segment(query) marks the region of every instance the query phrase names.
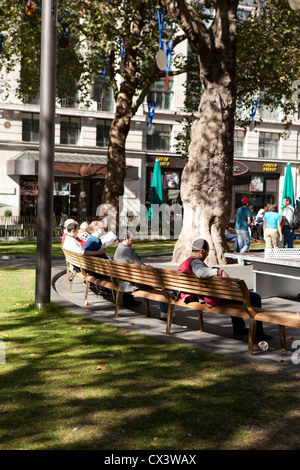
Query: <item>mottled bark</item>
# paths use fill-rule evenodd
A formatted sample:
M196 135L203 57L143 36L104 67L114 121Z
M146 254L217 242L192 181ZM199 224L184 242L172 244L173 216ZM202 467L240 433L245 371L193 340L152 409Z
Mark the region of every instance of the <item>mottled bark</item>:
M187 35L193 52L198 55L202 93L197 117L192 126L191 143L189 149L189 159L183 171L181 186L181 196L184 208L183 228L175 247L173 255L173 262L178 263L190 254L191 243L198 238L205 238L210 244L210 253L207 260L210 265L226 263L224 255L226 245L224 230L229 221L231 209L233 157L234 115L236 99L236 47L237 25L236 11L239 1L233 0L216 0L216 14L210 29L206 28L200 18L195 15L188 4L183 0L178 0L175 8L173 2L166 0L161 2Z

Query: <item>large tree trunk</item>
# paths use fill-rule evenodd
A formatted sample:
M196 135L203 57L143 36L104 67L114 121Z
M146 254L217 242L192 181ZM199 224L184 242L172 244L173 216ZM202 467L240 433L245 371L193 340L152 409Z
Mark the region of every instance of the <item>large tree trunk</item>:
M207 261L209 265L221 264L227 263L224 255L226 244L224 230L230 219L232 192L234 117L236 98L236 48L237 20L236 13L238 0L216 0L216 13L212 26L208 30L190 14L190 7L181 0L177 2L177 10L174 11L172 2L166 0L164 3L178 23L188 36L193 52L197 54L200 67L200 77L202 93L197 117L192 126L191 143L189 149L189 159L183 171L181 185L181 196L184 210L183 227L173 253L173 262L179 263L189 255L192 242L198 238L204 238L208 241L210 248L210 253Z
M126 157L125 146L130 126L130 119L127 112L125 115L121 115L117 111L110 127L110 136L107 161L107 172L104 187L102 202L103 208L106 204L109 211L111 206L113 206L116 219L116 226L111 228L118 232L119 212L119 197L124 194L124 183L126 172Z
M182 173L181 188L181 196L184 210L183 227L173 253L173 262L179 263L190 254L190 248L193 241L198 238L204 238L209 242L210 252L208 260L209 264L226 263L224 256L226 245L224 238L224 230L230 218L232 185L234 112L234 101L229 90L221 84L209 83L203 91L199 111L199 116L194 122L192 128L192 138L189 150L189 159Z

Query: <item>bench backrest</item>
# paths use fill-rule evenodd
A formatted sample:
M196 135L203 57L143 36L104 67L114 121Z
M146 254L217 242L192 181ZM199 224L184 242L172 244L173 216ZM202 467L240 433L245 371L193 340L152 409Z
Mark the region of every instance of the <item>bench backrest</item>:
M86 256L63 249L67 262L79 267L85 271L94 272L112 279L117 285L119 280L124 280L136 284L162 289L166 296L169 297L169 291L174 291L185 292L210 297L215 297L241 302L250 309L250 298L248 289L244 281L239 279L216 276L204 279L197 278L194 274L184 273L174 270L170 270L119 262L92 256Z
M63 251L65 256L66 262L71 264L72 265L80 268L79 254L65 249L63 247Z
M108 277L110 277L110 271L109 266L106 259L94 256L90 256L80 255L79 261L80 259L80 267L86 271L93 272Z
M243 302L248 299L249 295L245 282L238 279L215 276L204 279L197 278L194 274L184 273L172 270L160 269L160 274L166 289L175 290L182 292L187 292L192 294L196 294L209 297L216 297L229 300Z
M162 281L157 268L126 263L114 261L109 260L108 263L110 267L112 277L118 279L128 281L132 283L137 284L155 287L161 287Z

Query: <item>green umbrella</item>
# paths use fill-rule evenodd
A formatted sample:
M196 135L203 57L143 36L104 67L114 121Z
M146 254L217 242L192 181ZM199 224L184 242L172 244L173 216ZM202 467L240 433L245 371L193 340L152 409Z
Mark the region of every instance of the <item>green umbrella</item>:
M163 187L162 185L161 170L160 163L158 159L156 159L154 167L152 182L150 198L150 205L148 213L148 221L152 220L151 219L151 205L156 204L160 205L164 203Z
M283 208L283 199L286 197L290 197L291 201L291 205L294 207L295 206L294 201L294 196L293 181L291 167L290 163L288 163L286 169L285 175L283 192L282 199L282 210Z

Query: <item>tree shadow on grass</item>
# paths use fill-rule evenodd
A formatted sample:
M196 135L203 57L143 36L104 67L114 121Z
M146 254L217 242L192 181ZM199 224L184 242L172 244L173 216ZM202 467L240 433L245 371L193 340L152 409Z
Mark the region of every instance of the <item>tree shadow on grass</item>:
M168 343L81 317L52 303L39 312L30 304L8 313L6 323L2 322L1 330L7 343L7 363L1 367L1 417L0 432L2 449L107 449L111 450L134 449L268 449L298 449L299 408L298 377L277 369L254 365L193 349Z

